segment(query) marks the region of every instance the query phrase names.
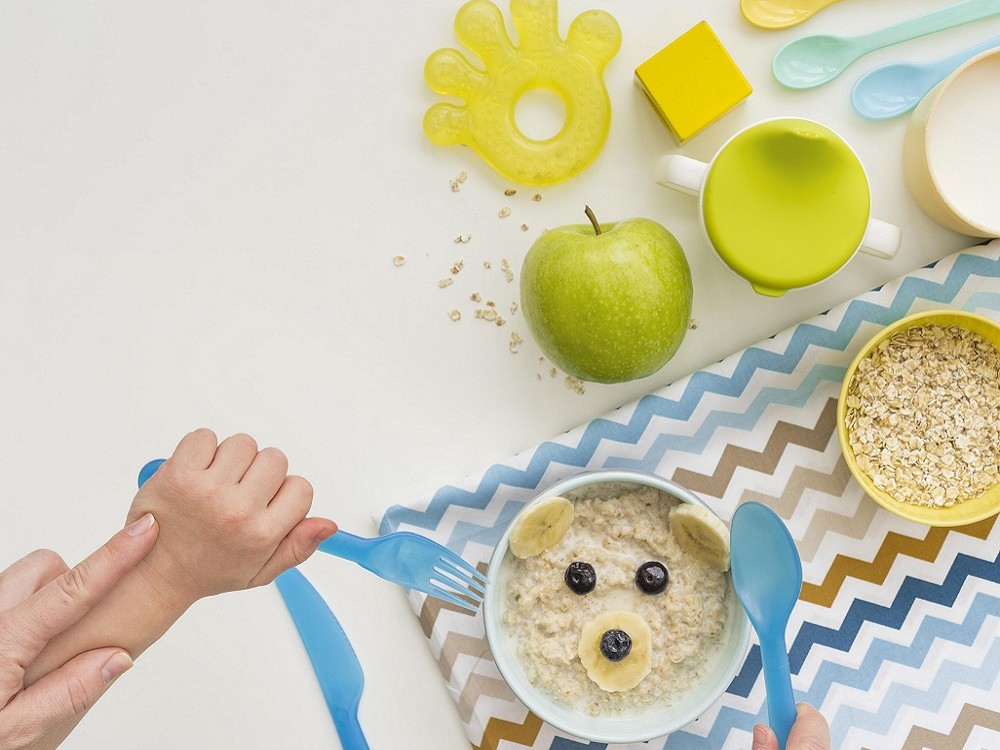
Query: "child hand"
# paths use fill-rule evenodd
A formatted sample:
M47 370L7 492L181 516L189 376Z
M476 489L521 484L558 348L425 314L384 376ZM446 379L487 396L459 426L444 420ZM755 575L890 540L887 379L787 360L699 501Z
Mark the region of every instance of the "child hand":
M301 477L287 475L288 464L284 453L272 447L258 451L257 443L247 434L233 435L220 444L212 430L199 429L183 437L172 455L139 490L127 515L130 521L150 512L158 519L161 530L157 543L144 563L146 576L151 574L161 592L187 604L205 596L267 584L285 570L306 560L321 542L337 530L335 522L321 518L305 518L314 496L311 484Z

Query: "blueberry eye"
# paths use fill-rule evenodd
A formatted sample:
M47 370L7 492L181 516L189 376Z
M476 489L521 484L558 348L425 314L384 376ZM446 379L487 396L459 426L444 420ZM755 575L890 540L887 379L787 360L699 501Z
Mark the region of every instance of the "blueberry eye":
M666 567L662 563L655 561L648 561L639 566L636 571L635 581L640 590L648 594L657 594L662 592L667 588L669 577Z
M592 565L586 562L574 561L567 567L564 578L567 585L571 590L580 595L588 593L594 589L596 584L596 574Z

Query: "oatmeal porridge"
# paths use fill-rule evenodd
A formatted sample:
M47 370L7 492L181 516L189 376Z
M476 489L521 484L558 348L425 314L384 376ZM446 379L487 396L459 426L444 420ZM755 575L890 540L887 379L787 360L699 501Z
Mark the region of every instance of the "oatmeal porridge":
M715 666L726 638L729 587L726 574L686 552L670 529L671 510L684 503L668 494L647 486L598 484L565 495L573 504L572 521L557 543L524 559L508 554L504 576L504 625L527 678L534 686L558 702L595 716L635 716L676 703ZM640 629L626 640L646 661L644 671L618 686L595 675L584 654L605 646L599 636L591 647L581 635L596 623L605 634ZM617 618L621 623L639 619L648 627L608 625Z

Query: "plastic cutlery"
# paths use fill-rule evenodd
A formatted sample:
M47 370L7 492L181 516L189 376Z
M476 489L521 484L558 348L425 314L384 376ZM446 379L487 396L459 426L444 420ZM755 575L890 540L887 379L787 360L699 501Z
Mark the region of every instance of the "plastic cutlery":
M297 569L293 568L278 576L275 581L307 652L344 750L370 750L358 719L358 709L364 686L364 674L358 658L340 624L319 593Z
M760 645L768 708L768 722L778 738L780 749L784 750L789 732L796 716L795 702L791 684L786 638L787 622L801 590L802 578L801 561L793 540L783 522L770 508L755 502L746 502L738 507L731 522L731 564L734 589L757 634Z
M486 577L472 566L443 546L422 536L408 532L398 532L374 538L363 538L338 530L334 535L320 544L319 551L352 561L386 580L412 590L417 590L473 612L482 603L485 593Z
M355 562L381 578L409 589L420 591L470 611L475 611L483 601L487 577L455 553L434 541L411 532L399 532L374 538L359 537L339 529L334 535L320 544L319 550L330 555ZM153 474L166 459L153 459L139 471L138 484L140 488Z
M803 22L822 9L840 0L741 0L741 11L744 17L752 24L761 28L770 29L777 29L790 27Z
M875 50L948 28L1000 14L1000 0L965 0L956 4L865 35L846 37L827 35L815 35L802 37L787 44L778 51L772 61L772 72L778 82L788 87L798 89L815 87L832 80L857 59Z
M852 90L851 98L854 109L864 117L876 120L886 119L898 116L915 108L927 93L965 62L981 52L1000 46L1000 35L940 60L925 63L909 62L895 62L876 67L858 79Z

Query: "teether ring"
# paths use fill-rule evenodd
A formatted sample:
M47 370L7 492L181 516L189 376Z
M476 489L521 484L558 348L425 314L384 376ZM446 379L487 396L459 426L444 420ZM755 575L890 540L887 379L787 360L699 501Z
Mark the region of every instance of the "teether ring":
M515 48L507 33L500 9L488 0L469 0L455 15L456 38L482 61L484 70L475 66L458 50L447 48L432 53L425 64L425 80L434 93L461 98L465 104L436 103L425 113L423 131L437 145L467 144L503 177L524 185L546 185L566 180L586 168L600 152L610 127L610 103L601 74L622 43L619 25L606 11L589 10L574 18L564 42L558 35L557 0L511 0L510 12L520 41ZM561 98L566 115L562 129L552 137L542 141L527 137L517 126L514 113L518 101L526 92L545 88Z

